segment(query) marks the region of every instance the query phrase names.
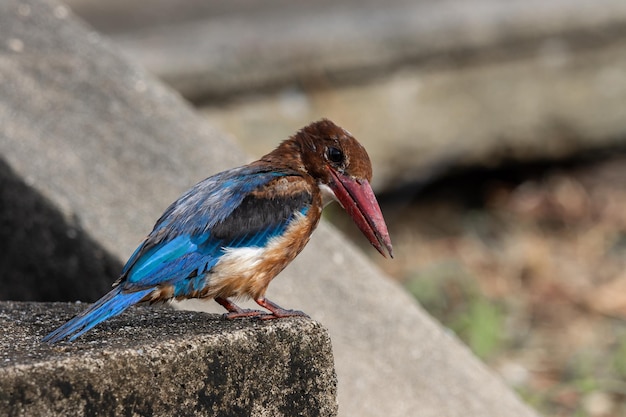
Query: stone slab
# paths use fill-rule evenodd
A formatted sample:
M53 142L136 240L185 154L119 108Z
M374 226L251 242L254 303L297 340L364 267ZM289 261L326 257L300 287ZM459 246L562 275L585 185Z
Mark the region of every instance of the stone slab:
M336 383L330 339L326 330L319 324L307 319L296 319L264 322L247 320L225 321L218 316L160 308L134 308L129 312L108 322L75 342L52 345L39 342L42 336L86 307L80 304L0 302L0 326L9 337L0 338L0 414L4 416L81 416L103 415L152 416L292 416L331 417L337 415Z

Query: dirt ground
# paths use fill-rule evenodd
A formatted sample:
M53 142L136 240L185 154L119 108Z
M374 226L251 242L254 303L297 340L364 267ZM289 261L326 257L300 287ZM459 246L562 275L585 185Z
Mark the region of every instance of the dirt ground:
M626 153L614 153L598 159L557 166L529 166L516 170L496 170L475 176L465 173L421 190L381 197L381 204L390 229L396 257L393 261L383 260L367 243L339 210L331 210L329 217L368 251L381 268L404 285L430 313L459 336L530 403L546 416L581 416L598 417L626 415Z

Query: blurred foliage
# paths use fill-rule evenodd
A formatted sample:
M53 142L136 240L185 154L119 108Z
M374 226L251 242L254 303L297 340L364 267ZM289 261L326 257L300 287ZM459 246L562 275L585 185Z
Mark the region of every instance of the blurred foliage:
M501 307L483 295L472 278L463 271L461 265L453 260L434 264L429 268L418 273L406 281L406 287L430 314L437 318L447 327L454 331L464 342L468 344L475 354L484 359L489 357L501 348L502 344L504 313Z
M617 344L613 358L613 365L614 369L618 376L626 380L626 335L623 335L619 340ZM623 393L626 394L626 392Z

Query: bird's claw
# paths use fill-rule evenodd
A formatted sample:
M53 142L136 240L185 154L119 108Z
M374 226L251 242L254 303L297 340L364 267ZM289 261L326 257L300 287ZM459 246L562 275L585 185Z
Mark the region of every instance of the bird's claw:
M297 310L283 310L270 313L265 312L258 310L250 310L247 309L236 312L230 312L222 314L222 318L226 320L233 320L241 318L249 318L261 320L270 320L283 318L290 317L301 317L310 318L307 314L301 311Z
M241 309L237 311L231 311L222 315L222 318L228 320L232 320L240 318L263 318L261 317L270 314L263 311L258 310L246 309Z
M297 310L290 310L282 309L280 310L276 310L271 313L263 315L258 317L258 319L263 320L269 320L290 317L300 317L311 318L307 314L301 311Z

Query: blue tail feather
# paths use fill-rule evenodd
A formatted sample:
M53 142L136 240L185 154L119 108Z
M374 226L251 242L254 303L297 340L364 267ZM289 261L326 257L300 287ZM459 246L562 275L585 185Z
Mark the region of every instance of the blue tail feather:
M76 316L43 338L42 341L50 343L55 343L69 336L71 342L100 323L110 318L120 314L129 307L139 302L154 289L151 288L136 292L124 293L119 286L108 293L89 308Z

